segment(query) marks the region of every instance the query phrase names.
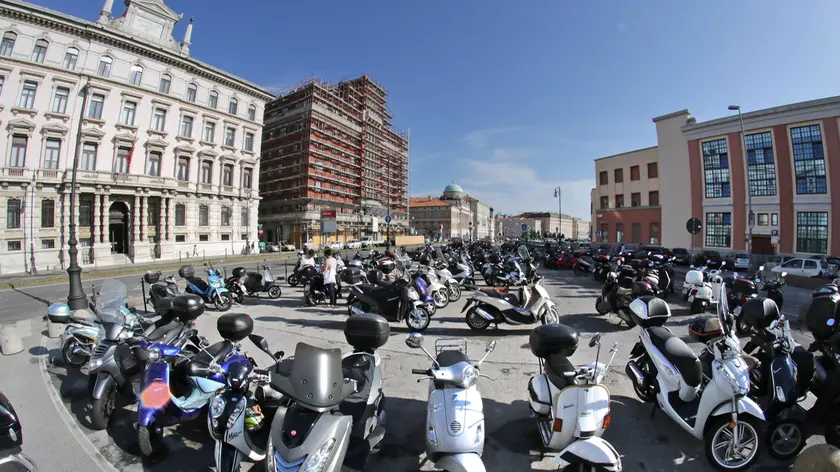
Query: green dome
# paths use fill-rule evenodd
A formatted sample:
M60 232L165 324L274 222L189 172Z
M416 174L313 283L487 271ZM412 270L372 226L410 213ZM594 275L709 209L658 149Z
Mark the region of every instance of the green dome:
M463 189L458 185L454 183L447 185L444 190L444 193L452 192L463 193Z

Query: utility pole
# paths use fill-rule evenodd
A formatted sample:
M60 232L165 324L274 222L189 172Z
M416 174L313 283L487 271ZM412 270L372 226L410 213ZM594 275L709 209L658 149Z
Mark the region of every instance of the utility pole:
M76 147L71 175L70 213L68 245L69 265L67 270L69 278L69 284L68 305L71 310L76 310L88 308L87 296L84 292L81 277L81 268L78 263L78 242L76 234L77 192L76 186L78 162L82 144L82 124L89 93L89 77L81 90L83 97L82 104L80 109L78 126Z

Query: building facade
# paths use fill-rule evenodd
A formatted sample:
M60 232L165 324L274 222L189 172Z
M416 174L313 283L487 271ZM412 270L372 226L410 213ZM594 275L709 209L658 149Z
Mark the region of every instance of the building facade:
M593 223L596 241L638 244L661 244L661 221L659 163L659 155L656 146L617 155L596 159L596 186L591 195L594 210Z
M701 220L702 232L694 237L694 247L726 252L751 250L757 254L793 254L805 256L840 253L840 209L838 191L840 187L840 97L833 97L743 113L744 135L737 114L699 123L687 109L652 119L657 130L659 171L664 177L660 183L663 244L670 247L690 247L693 239L686 229L686 221L692 216ZM593 205L597 205L603 196L593 191ZM751 202L753 216L748 215Z
M318 242L330 238L344 241L366 237L383 238L386 232L386 218L390 216L391 236L408 233L408 218L409 136L393 129L385 89L366 76L334 85L311 79L266 105L260 188L261 202L259 219L268 241L290 241L300 247L304 241ZM336 210L337 233L322 236L319 223L322 210Z
M501 217L497 219L502 239L517 239L522 237L524 233L543 233L542 221L541 219L533 218L523 218L516 216L511 217ZM523 232L523 225L525 225L526 230Z
M464 193L463 189L458 185L453 183L446 186L441 197L412 197L409 204L411 226L416 234L425 235L431 238L452 238L457 237L475 239L492 237L494 216L492 207L481 201Z
M589 222L566 214L561 217L559 213L543 212L526 212L517 216L524 219L538 219L541 223L541 230L544 235L550 234L553 235L562 234L565 238L578 240L589 239Z
M124 15L112 19L113 0L107 0L96 23L16 0L0 0L0 127L0 147L5 157L0 173L0 204L7 217L0 222L0 273L62 268L70 263L66 255L70 220L70 190L74 158L78 155L76 224L81 266L101 266L196 255L219 255L242 252L248 240L255 242L262 111L270 95L259 87L192 58L189 54L192 32L191 22L180 44L171 35L180 17L159 0L127 0Z

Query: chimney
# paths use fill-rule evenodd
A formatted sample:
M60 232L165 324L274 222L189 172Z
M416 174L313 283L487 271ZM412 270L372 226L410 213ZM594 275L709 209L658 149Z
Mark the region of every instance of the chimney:
M193 19L191 17L185 33L184 38L180 45L182 53L189 54L189 48L191 44L191 38L193 27Z
M100 16L98 23L101 24L107 22L109 18L112 11L113 4L113 0L106 0L101 11Z

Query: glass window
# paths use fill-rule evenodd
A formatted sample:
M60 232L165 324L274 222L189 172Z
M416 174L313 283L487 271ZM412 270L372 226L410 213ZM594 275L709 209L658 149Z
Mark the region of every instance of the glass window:
M727 248L731 246L731 213L706 213L706 239L705 246L712 247Z
M705 187L705 198L719 198L730 197L731 193L730 182L728 153L726 139L720 139L715 141L703 142L702 149L704 167ZM713 246L716 247L729 247L728 246Z
M826 254L828 246L828 212L797 212L797 238L796 251L804 253Z
M186 240L186 236L184 235L176 235L175 238L175 242L185 242ZM177 227L177 224L176 225Z
M55 93L52 109L53 113L65 114L69 96L70 92L68 88L62 87L57 87Z
M183 116L181 126L180 132L180 136L185 137L192 137L193 117L189 116Z
M170 90L171 82L171 76L167 74L163 74L160 79L159 90L160 93L168 94Z
M617 223L616 226L616 242L621 243L625 242L624 241L624 224L622 223Z
M205 121L203 135L202 140L206 142L213 143L215 135L215 122Z
M796 194L827 194L826 175L826 169L821 134L821 130L818 124L790 129L796 181Z
M36 94L38 86L37 82L31 81L25 81L22 89L18 106L22 108L30 109L34 109L35 101Z
M1 43L0 41L0 56L4 56L8 57L12 55L13 50L17 36L16 33L10 31L3 34L3 38Z
M207 205L199 205L199 226L209 226L209 209Z
M760 226L768 226L769 224L769 214L765 213L759 213L758 216L757 221L757 225Z
M181 181L187 181L189 177L189 159L186 157L179 157L177 165L177 171L176 178Z
M659 224L655 222L649 223L649 231L650 237L649 244L659 244Z
M97 75L101 77L107 78L110 76L113 59L108 56L103 56L100 60L99 66L97 71Z
M606 223L602 223L600 227L601 238L600 241L603 242L608 242L609 238L608 237L608 224Z
M35 44L31 57L31 61L43 64L49 44L46 40L42 39L38 39Z
M615 195L615 208L623 208L624 206L624 196L625 195L621 194L619 195Z
M608 173L605 171L601 171L599 174L599 184L602 185L607 185L608 183Z
M215 109L218 105L218 93L215 91L210 91L208 101L208 107Z
M600 208L603 209L608 209L609 207L609 201L608 197L604 196L602 197L600 197Z
M43 239L42 242L42 249L54 249L55 247L55 240L53 239Z
M175 211L175 226L186 226L186 208L184 204L176 204Z
M203 162L201 168L201 183L208 184L212 183L212 162Z
M231 208L229 207L223 206L221 212L221 226L230 226L231 224Z
M771 134L770 132L765 132L750 135L746 135L745 139L747 152L748 174L750 190L752 196L772 196L776 195L776 182L774 156Z
M771 216L771 226L778 226L778 213L772 213Z
M131 69L129 78L129 82L133 85L140 86L142 82L143 69L140 65L135 65L131 67Z
M804 262L804 269L817 269L817 262L816 260L806 259Z
M248 151L253 151L254 147L254 134L249 132L250 133L245 133L244 148Z
M228 186L232 186L233 166L231 165L226 165L224 166L223 175L223 185Z
M186 98L187 100L194 103L196 101L197 89L196 85L192 84L191 84L187 86Z
M45 149L44 166L45 169L58 169L60 149L61 145L61 140L53 138L47 138Z
M227 127L225 131L225 145L231 147L235 146L235 136L236 132L235 128L231 127Z
M801 259L792 259L782 264L782 267L789 268L801 268L803 260Z
M147 173L149 176L160 177L161 157L161 153L157 152L150 152L148 160Z
M19 241L8 241L7 244L7 251L11 252L16 251L21 251L22 249L22 241L17 240Z
M659 192L657 191L653 191L649 192L649 206L656 206L660 205L659 198Z
M655 162L651 163L648 163L647 166L648 178L658 178L658 164Z
M641 194L637 192L638 193L631 193L631 206L634 207L640 207L641 205Z
M147 223L149 226L156 227L159 222L159 218L160 214L158 202L154 201L147 201Z
M166 116L166 110L162 108L156 108L153 115L152 128L160 132L164 132L165 128Z
M614 182L617 183L623 183L623 169L615 169L614 172Z
M97 94L92 94L89 105L87 117L90 119L101 120L104 104L105 95Z
M28 137L21 135L14 135L12 141L12 145L9 163L9 167L25 167L25 162L26 152Z
M95 169L96 158L98 145L94 143L89 143L85 142L83 146L81 158L79 162L79 169L89 171L94 171Z
M135 122L136 111L137 103L130 101L126 101L123 105L122 113L120 121L125 125L134 126Z
M69 70L74 70L78 59L79 50L74 47L69 47L66 51L63 63L63 68Z
M129 154L131 153L131 149L126 147L120 147L117 151L113 166L113 172L117 174L127 174L129 171Z
M249 212L247 207L243 207L241 210L241 226L245 227L249 226Z
M256 115L256 108L254 105L250 105L248 111L248 119L252 121L255 121Z
M630 171L631 177L631 181L636 181L640 180L640 167L638 166L631 166Z
M53 228L55 221L55 200L50 200L45 199L41 201L41 228Z
M252 170L250 169L245 169L243 170L242 179L242 188L249 189L251 188L251 182Z
M639 243L642 242L641 239L641 223L632 223L631 230L631 238L632 236L631 242L635 243Z
M21 200L17 199L7 199L7 229L21 229L21 213L22 208L21 205Z
M231 98L229 104L229 108L228 112L231 114L236 115L237 113L238 107L238 103L237 99L233 98Z

